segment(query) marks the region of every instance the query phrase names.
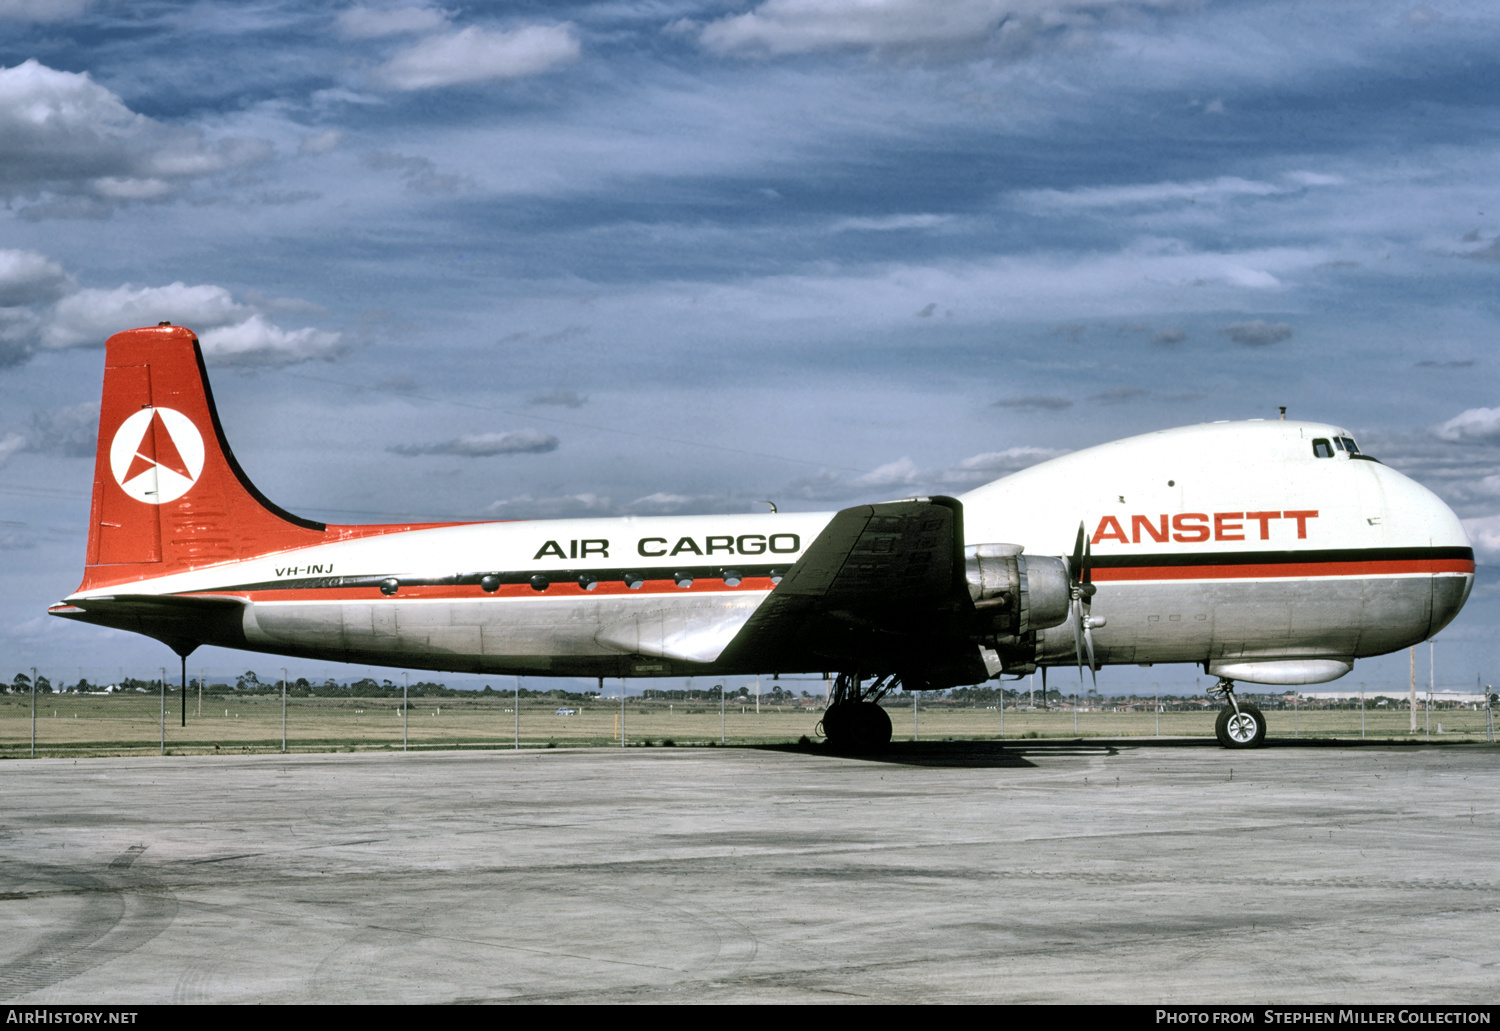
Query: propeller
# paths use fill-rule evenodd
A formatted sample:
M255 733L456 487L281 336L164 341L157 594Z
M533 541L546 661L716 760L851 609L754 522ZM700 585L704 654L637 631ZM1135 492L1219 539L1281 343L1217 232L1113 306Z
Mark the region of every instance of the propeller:
M1089 672L1097 689L1096 663L1092 640L1090 614L1091 600L1097 589L1091 578L1091 543L1087 538L1084 522L1080 522L1073 552L1069 562L1070 619L1073 629L1081 687L1085 650L1087 654Z

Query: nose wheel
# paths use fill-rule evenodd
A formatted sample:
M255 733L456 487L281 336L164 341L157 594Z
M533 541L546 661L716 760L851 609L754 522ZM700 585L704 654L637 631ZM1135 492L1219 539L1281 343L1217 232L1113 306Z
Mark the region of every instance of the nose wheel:
M1227 679L1220 679L1211 692L1223 695L1228 704L1220 711L1215 724L1216 737L1223 747L1234 749L1256 748L1264 744L1266 733L1265 717L1258 708L1248 703L1239 702L1234 695L1233 682Z

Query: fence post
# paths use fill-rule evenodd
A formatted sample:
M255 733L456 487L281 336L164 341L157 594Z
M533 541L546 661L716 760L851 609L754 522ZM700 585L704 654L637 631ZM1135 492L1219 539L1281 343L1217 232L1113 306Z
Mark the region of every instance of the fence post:
M287 749L287 686L288 674L286 668L282 668L283 675L282 686L282 753L286 753Z
M37 668L32 666L31 697L31 718L30 741L30 757L35 759L36 713L36 683L38 675Z
M163 666L160 670L161 677L160 680L160 696L161 700L160 715L161 727L160 725L161 737L161 741L160 754L164 756L165 752L165 669Z

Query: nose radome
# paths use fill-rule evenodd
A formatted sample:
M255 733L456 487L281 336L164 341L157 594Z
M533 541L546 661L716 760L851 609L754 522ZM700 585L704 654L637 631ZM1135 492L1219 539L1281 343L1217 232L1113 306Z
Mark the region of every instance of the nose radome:
M1465 603L1472 589L1474 579L1474 575L1447 575L1437 574L1433 578L1431 622L1427 636L1432 637L1449 624L1457 615Z

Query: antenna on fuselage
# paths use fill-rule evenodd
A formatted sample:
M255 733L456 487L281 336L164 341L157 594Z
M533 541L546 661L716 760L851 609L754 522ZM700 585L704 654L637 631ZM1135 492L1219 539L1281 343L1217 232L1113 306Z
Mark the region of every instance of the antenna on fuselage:
M1280 421L1285 421L1286 419L1287 406L1278 406L1280 414Z

